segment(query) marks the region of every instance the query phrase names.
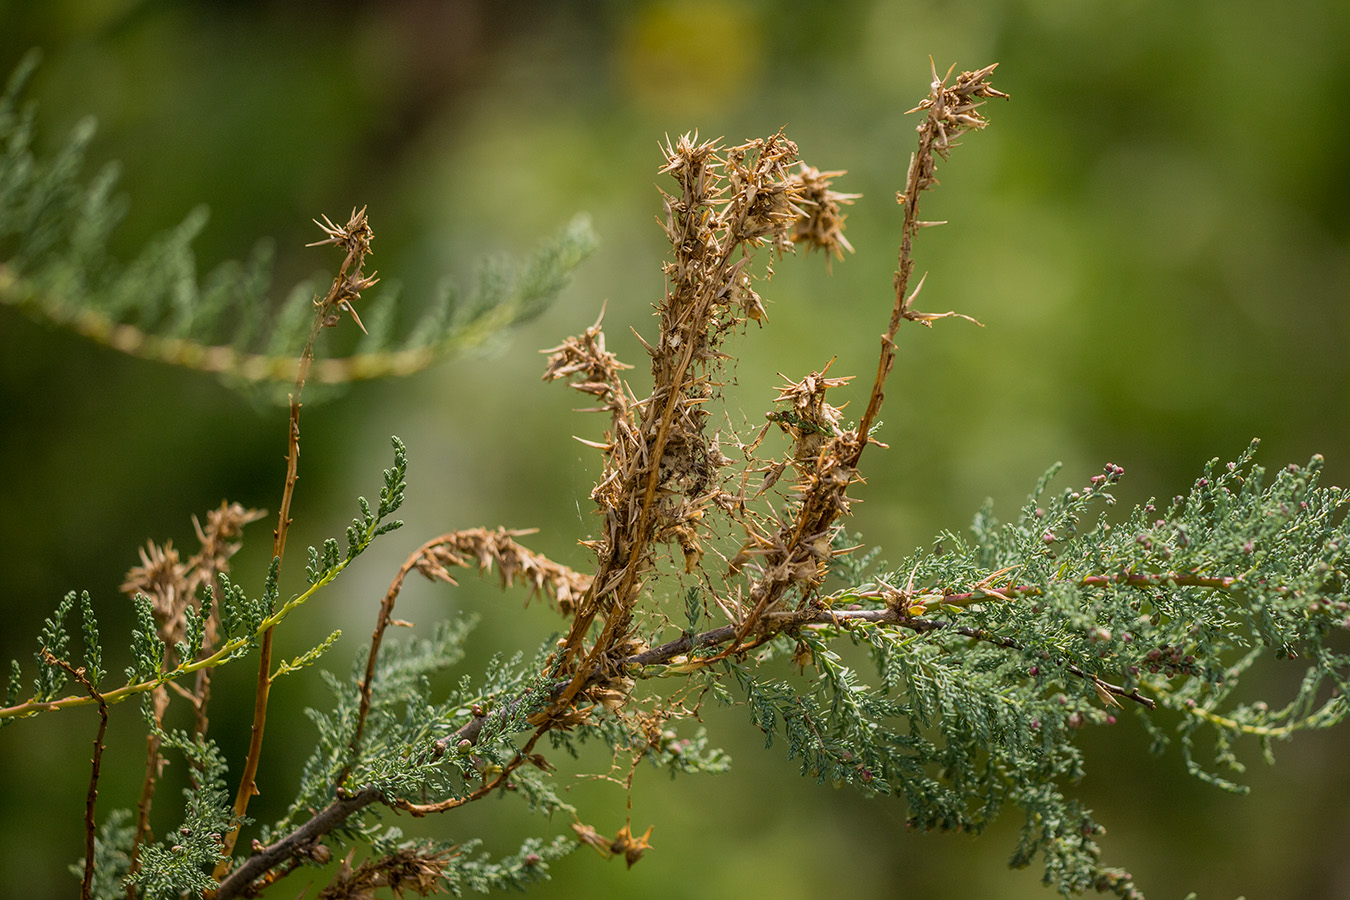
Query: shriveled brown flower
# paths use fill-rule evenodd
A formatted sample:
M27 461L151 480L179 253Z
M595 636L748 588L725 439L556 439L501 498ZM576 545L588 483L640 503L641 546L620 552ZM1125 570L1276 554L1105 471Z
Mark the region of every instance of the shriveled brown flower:
M518 530L476 528L449 533L428 544L415 562L415 568L429 579L456 583L448 570L452 567L476 567L484 573L496 566L503 588L512 586L518 578L530 588L531 596L546 597L562 614L570 614L591 585L589 577L527 549L514 539L533 533L534 529Z
M190 559L189 563L195 570L205 572L219 572L227 570L227 560L239 551L241 545L238 541L244 526L261 519L266 515L266 511L246 508L240 504L222 501L221 505L206 514L206 526L202 525L196 516L193 517L193 526L202 549Z
M442 875L454 850L431 851L424 848L408 847L391 855L363 862L353 870L354 850L344 859L331 883L318 894L319 900L375 900L377 889L387 888L393 897L400 898L409 892L419 896L427 896L444 891Z
M129 595L143 595L151 600L159 637L170 647L183 636L185 626L184 613L192 599L197 584L192 567L181 561L177 551L169 540L162 545L150 542L138 551L142 565L131 567L120 590Z
M792 239L794 243L807 245L808 250L822 250L826 255L827 268L834 258L842 259L845 252L855 252L844 234L844 221L846 217L841 210L842 206L851 204L862 195L837 192L831 189L832 180L846 173L842 170L824 172L800 162L798 171L793 175L800 211L793 228Z
M617 855L623 855L630 869L651 847L649 840L653 828L649 827L640 837L632 834L631 823L626 823L612 839L602 836L591 826L579 822L572 825L580 842L593 848L603 857L607 859Z

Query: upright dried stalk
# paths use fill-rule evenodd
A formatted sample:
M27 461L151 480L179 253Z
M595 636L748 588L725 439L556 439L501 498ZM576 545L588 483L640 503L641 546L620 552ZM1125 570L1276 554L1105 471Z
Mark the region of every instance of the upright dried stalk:
M952 86L947 85L952 70L940 79L930 57L932 76L930 95L910 112L925 111L924 121L918 126L919 147L911 157L904 191L896 197L904 212L898 267L894 277L894 304L887 331L883 337L879 362L867 408L859 424L858 433L867 436L884 399L884 384L894 364L895 354L894 338L902 321L915 321L930 327L935 319L961 315L953 312L934 314L914 311L912 304L922 287L922 278L911 294L908 287L913 270L912 248L913 238L919 229L942 223L919 220L919 200L922 193L937 184L936 159L946 159L958 136L970 130L983 128L987 123L978 111L985 98L1008 98L987 83L987 79L997 67L997 62L974 72L963 72ZM863 448L859 445L851 462L855 466Z
M290 520L290 508L298 475L300 398L313 360L315 343L323 328L335 327L344 311L365 331L354 305L361 292L378 282L378 277L362 273L373 235L366 218L366 209L353 212L345 226L337 226L326 217L319 225L329 237L308 246L336 245L346 251L346 256L325 297L314 300L315 314L309 335L300 357L294 389L290 397L287 468L277 525L274 534L273 559L279 563L283 557ZM259 791L254 782L261 754L271 680L272 629L268 628L262 636L249 749L242 772L234 806L236 821L243 822L251 797ZM218 880L229 871L229 856L238 838L239 828L237 823L223 839L221 862L213 873Z
M678 193L663 194L666 233L675 255L665 267L667 290L659 309L660 335L655 345L646 344L653 378L651 395L638 402L617 375L621 368L605 350L598 325L552 351L545 379L571 378L578 390L602 399L613 423L601 446L605 456L604 474L592 495L604 517L601 536L589 544L597 555L597 570L563 646L563 663L573 678L556 705L564 708L597 674L614 671L622 656L642 649L630 642L634 612L657 544L678 544L688 571L699 563L705 516L713 508L733 509L737 502L723 487L717 471L729 463L707 427L724 337L747 319L763 320L765 311L748 270L754 251L766 246L777 255L792 250L794 239L817 242L836 251L841 245L835 222L797 227L802 220L803 178L788 171L798 150L782 133L729 148L687 134L663 147L666 162L661 171L677 180ZM605 622L589 652L583 653L583 643L597 617ZM818 189L825 179L816 171L806 169Z

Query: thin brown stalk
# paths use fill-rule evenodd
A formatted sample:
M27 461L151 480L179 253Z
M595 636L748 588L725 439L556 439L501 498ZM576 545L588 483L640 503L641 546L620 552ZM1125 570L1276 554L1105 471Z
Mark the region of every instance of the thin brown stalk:
M85 689L98 705L100 722L95 736L89 785L87 792L84 822L85 838L85 861L81 885L81 900L91 900L95 863L96 830L95 809L104 743L108 722L107 704L87 676L84 667L76 668L66 661L58 658L44 648L43 656L48 664L60 667Z
M855 624L887 625L921 633L945 631L1013 650L1025 649L1018 641L983 630L960 625L950 621L913 616L898 608L888 607L880 609L843 611L819 608L771 612L765 615L767 628L748 646L740 646L741 652L754 648L781 634L805 627L848 628ZM676 664L685 672L714 663L721 655L690 659L689 653L725 645L735 646L739 640L736 625L726 625L696 634L691 634L625 658L624 665L627 671L640 670L644 667ZM1113 695L1131 700L1151 709L1157 705L1153 700L1139 693L1138 688L1127 688L1107 682L1075 665L1069 664L1065 668L1073 675L1101 687ZM449 739L464 739L471 734L466 727Z
M346 250L346 256L325 298L314 300L315 314L309 334L299 359L294 389L290 396L288 435L287 470L274 538L273 559L283 560L288 527L291 523L290 510L298 475L301 396L313 359L315 342L323 329L335 326L345 311L364 330L354 305L361 291L375 284L379 279L362 273L365 258L369 253L372 234L363 208L353 212L346 226L336 226L326 216L320 226L329 237L310 246L334 244ZM262 635L249 749L241 775L234 805L235 820L243 823L251 797L259 792L255 780L260 760L272 675L271 666L273 629L269 628ZM213 875L218 881L229 871L231 853L238 839L240 824L235 824L223 838L221 860Z
M923 278L911 294L908 287L914 266L912 255L913 238L919 229L928 225L919 218L919 199L924 191L936 185L936 156L945 159L957 136L965 131L984 127L985 121L977 111L984 98L1010 96L989 86L986 79L998 67L995 63L974 72L963 72L951 88L947 84L951 69L940 79L930 58L932 81L929 97L912 111L926 111L925 121L919 127L919 147L910 160L905 188L897 198L904 211L897 270L894 275L894 303L887 330L882 339L878 365L867 407L856 430L863 439L855 449L850 463L856 467L884 398L884 385L894 364L896 349L894 339L902 321L914 321L930 326L935 319L958 315L952 312L937 314L915 312L912 305L922 287Z

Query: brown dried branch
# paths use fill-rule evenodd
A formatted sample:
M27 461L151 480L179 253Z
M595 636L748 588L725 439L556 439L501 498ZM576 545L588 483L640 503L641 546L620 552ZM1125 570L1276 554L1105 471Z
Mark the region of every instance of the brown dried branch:
M857 464L883 397L882 388L895 359L894 336L902 320L930 324L937 316L913 311L908 283L919 193L936 183L934 157L943 157L961 131L984 124L975 108L981 98L1002 95L984 83L993 67L960 76L952 87L936 75L902 201L905 219L895 300L867 410L859 427L848 429L827 394L848 381L822 370L782 386L771 418L791 439L791 454L780 463L754 458L764 432L749 445L734 440L746 457L738 491L722 470L733 462L719 451L720 436L710 427L712 402L719 395L723 338L752 320L763 324L766 310L749 270L753 252L766 247L777 256L803 243L833 259L852 249L843 235L843 208L856 197L832 190L833 173L794 165L797 148L781 134L731 147L689 135L665 142L662 171L679 186L664 197L664 229L672 247L656 341L642 342L651 360L652 388L641 400L623 379L624 366L607 350L600 321L547 352L545 380L566 380L611 418L601 441L585 442L601 451L605 465L591 496L603 518L598 534L585 544L596 554L595 574L588 578L531 553L515 541L525 532L479 529L449 533L426 543L404 562L386 594L373 635L351 757L354 761L369 708L374 665L403 582L412 570L452 584L454 567L498 568L504 587L521 578L572 621L552 666L565 675L550 688L548 705L529 716L535 733L496 774L465 796L425 804L339 788L340 798L287 838L258 852L222 885L222 896L233 896L281 862L296 856L354 812L376 801L419 817L454 809L505 786L512 772L533 760L531 750L544 733L576 726L602 705L616 710L629 702L633 680L652 664L689 672L727 654L743 654L778 635L801 628L839 628L866 621L920 632L947 629L978 640L1006 640L917 615L909 607L839 613L816 602L815 593L835 552L832 540L851 503L847 490L860 479ZM739 524L747 536L744 548L728 561L727 579L746 573L744 585L711 591L712 601L730 617L728 624L651 648L635 636L637 615L662 547L681 551L685 569L713 587L702 561L714 518ZM793 477L789 506L767 514L746 500L748 473L766 471L765 485L790 466ZM470 717L457 731L436 741L435 751L472 746L490 723L520 714L524 696ZM627 833L625 849L641 854L648 838ZM1124 690L1086 674L1100 691L1125 696ZM330 242L342 243L344 230L327 222ZM347 258L359 267L359 245ZM356 883L349 865L343 886Z
M316 221L328 236L308 246L335 244L347 253L325 297L314 299L315 314L310 332L299 358L294 389L290 396L287 466L277 525L274 534L273 559L283 559L288 528L291 523L290 510L298 474L301 396L313 359L316 340L323 329L336 326L345 311L364 330L355 308L361 292L378 281L374 274L364 275L363 268L373 237L364 208L354 210L345 226L336 226L325 216L323 222ZM272 674L270 669L273 629L269 628L262 635L249 749L241 774L234 807L236 823L244 821L251 797L258 792L255 780L261 753ZM229 871L231 853L238 838L240 825L236 824L225 834L221 854L223 858L214 871L214 877L219 880Z
M974 72L963 72L950 87L947 83L951 71L940 79L930 58L932 82L929 96L910 112L922 111L926 113L924 121L918 126L919 147L911 157L904 190L896 198L904 211L898 265L894 278L894 304L888 328L883 338L877 370L868 404L857 430L864 438L868 436L884 399L884 384L894 364L895 354L894 338L902 321L914 321L930 326L934 320L960 314L952 313L930 314L913 311L912 304L922 287L922 278L912 293L908 286L913 271L912 246L914 236L920 228L930 225L919 218L919 200L923 192L937 185L936 158L946 159L957 137L969 130L983 128L987 123L978 110L986 98L1008 98L1008 94L995 90L986 80L997 67L997 62ZM866 440L856 448L851 464L856 465Z
M513 587L518 579L530 588L530 598L543 597L563 615L572 615L592 585L590 577L533 552L516 541L518 537L536 533L537 529L510 530L477 528L448 533L428 542L408 560L428 579L455 583L449 572L450 567L468 568L476 565L480 572L485 573L497 568L502 589Z
M76 668L66 661L58 658L44 647L42 654L47 663L61 668L86 690L98 705L100 721L95 737L89 786L87 792L84 822L85 836L85 861L81 885L81 900L91 900L94 871L96 830L95 809L104 743L108 722L107 705L102 696L88 678L84 667Z
M214 893L214 900L231 900L235 897L248 895L254 882L264 877L269 870L298 856L311 854L321 838L346 821L350 816L381 799L380 792L368 789L349 795L339 787L337 798L292 832L270 845L255 848L254 853L223 879Z
M600 537L587 543L597 554L597 571L564 643L563 657L574 678L557 705L566 706L626 640L657 543L678 544L688 572L696 566L702 553L699 535L705 530L704 511L736 503L721 488L717 470L728 463L707 431L708 403L716 393L716 373L724 358L718 347L724 337L747 319L763 321L764 308L747 269L754 250L766 246L781 254L792 249L794 230L826 247L839 248L838 196L827 190L825 175L816 177L815 224L797 228L808 216L799 208L805 182L788 171L798 149L780 133L731 148L687 134L664 145L665 164L659 171L676 179L678 193L664 194L664 228L675 255L665 268L667 290L658 310L661 328L655 345L643 341L650 357L654 388L645 400L633 401L599 339L598 325L554 350L545 378L570 377L578 389L603 399L614 424L599 446L605 454L605 470L592 495L605 519ZM604 624L588 652L582 646L597 618Z

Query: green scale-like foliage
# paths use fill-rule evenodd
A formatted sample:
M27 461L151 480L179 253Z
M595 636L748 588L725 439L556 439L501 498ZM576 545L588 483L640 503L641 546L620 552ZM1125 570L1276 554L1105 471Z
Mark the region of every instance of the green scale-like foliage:
M62 325L125 353L215 373L229 384L283 404L296 375L295 353L310 326L318 284L311 280L295 285L275 309L269 297L274 251L270 243L260 243L246 262L224 262L202 277L190 245L209 220L205 207L192 210L179 225L154 238L136 258L124 264L107 254L108 239L126 212L126 200L114 194L119 169L110 163L89 179L82 176L85 153L96 128L92 119L81 120L56 156L44 160L34 156L35 104L19 105L20 94L39 58L33 51L12 74L0 101L0 302L18 307L34 318ZM395 313L399 298L396 285L373 293L362 319L367 328L350 357L320 361L312 380L327 384L411 374L465 348L480 345L502 330L537 315L562 289L570 272L593 251L596 242L585 217L578 217L521 263L497 256L482 263L467 295L445 279L420 320L400 329Z
M1271 481L1253 459L1255 444L1235 463L1209 465L1190 491L1160 513L1150 501L1115 525L1093 508L1113 501L1108 489L1122 471L1113 465L1082 489L1047 497L1049 476L1041 481L1015 522L999 523L988 508L976 516L969 539L949 533L897 565L842 564L838 573L854 583L825 598L839 614L839 627L778 639L772 652L808 660L813 683L767 678L746 665L733 668L756 727L787 740L787 751L816 779L904 797L916 828L978 832L1009 803L1026 818L1012 864L1020 866L1043 854L1046 882L1068 893L1102 886L1135 897L1127 875L1099 865L1098 823L1060 788L1082 776L1085 761L1073 741L1081 728L1113 723L1126 706L1143 722L1161 752L1175 733L1190 772L1222 788L1243 791L1230 777L1243 771L1233 746L1243 735L1256 739L1269 760L1272 742L1304 729L1328 727L1346 718L1350 655L1344 650L1350 615L1345 592L1346 491L1317 485L1320 462L1282 468ZM1243 674L1258 662L1298 661L1306 669L1296 696L1280 708L1231 700ZM924 606L895 627L864 618L887 609L877 586L901 586ZM871 675L847 665L825 640L840 633L869 650ZM1213 760L1208 766L1193 755L1195 736L1203 728L1214 734Z

